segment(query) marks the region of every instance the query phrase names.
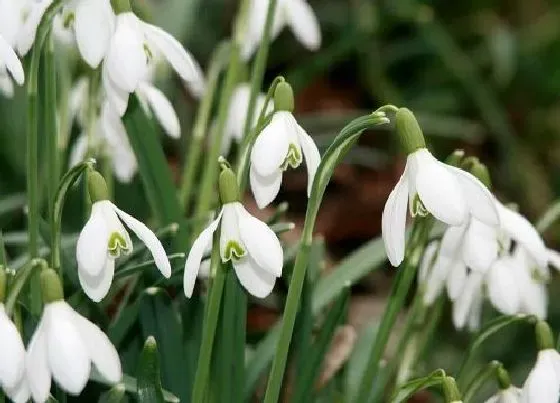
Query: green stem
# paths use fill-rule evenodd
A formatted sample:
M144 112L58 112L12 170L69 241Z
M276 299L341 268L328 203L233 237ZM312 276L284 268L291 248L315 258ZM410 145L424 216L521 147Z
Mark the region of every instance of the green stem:
M469 403L484 383L495 376L496 370L503 365L498 361L492 361L488 366L482 369L469 384L464 390L463 399L463 403Z
M221 43L215 51L211 60L208 75L205 93L199 108L193 128L191 141L188 148L188 152L185 157L181 188L179 194L179 200L184 211L188 212L191 200L194 179L198 168L202 150L203 141L207 132L213 103L218 86L218 80L221 72L229 57L230 49L229 43Z
M414 279L424 245L431 226L432 220L419 218L417 217L414 222L409 242L408 251L404 264L400 267L389 297L387 306L385 310L380 324L366 369L362 377L358 391L356 403L365 403L369 401L370 396L373 384L379 371L379 363L383 354L392 329L399 313L403 306L410 287Z
M5 248L4 240L2 231L0 228L0 266L8 267L7 266L7 256Z

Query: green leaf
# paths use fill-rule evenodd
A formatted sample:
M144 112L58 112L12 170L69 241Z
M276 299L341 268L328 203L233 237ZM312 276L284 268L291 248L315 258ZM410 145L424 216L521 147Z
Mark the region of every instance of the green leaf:
M438 369L429 375L425 377L415 379L408 382L399 387L391 399L391 403L398 403L405 402L413 395L417 392L421 390L436 386L441 384L445 376L445 371Z
M161 385L160 374L159 360L156 340L150 335L146 340L140 359L138 372L137 393L139 403L163 403L164 401L163 390Z
M123 374L123 377L121 381L125 388L126 392L136 395L138 388L138 383L136 378L126 374ZM170 392L166 390L162 390L163 398L166 403L179 403L180 399ZM107 382L104 378L95 371L92 371L90 375L90 380L102 384L106 385L113 386Z
M120 403L126 400L125 394L126 392L125 384L119 383L110 389L109 391L105 392L100 396L99 403Z

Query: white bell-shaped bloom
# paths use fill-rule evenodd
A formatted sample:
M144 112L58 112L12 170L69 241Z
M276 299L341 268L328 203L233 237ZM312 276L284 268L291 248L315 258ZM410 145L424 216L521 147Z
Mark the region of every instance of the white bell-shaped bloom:
M560 354L553 348L539 351L536 363L525 382L522 393L524 403L557 403L560 398Z
M316 16L313 10L306 0L278 0L275 14L273 18L273 25L271 35L272 39L276 38L280 33L284 27L289 26L292 31L299 42L309 50L318 50L321 44L321 30ZM269 6L270 0L251 0L249 8L248 19L242 45L242 55L245 60L249 59L254 53L262 39L266 22L267 11Z
M254 217L238 202L231 202L224 205L218 217L204 230L200 234L193 244L186 261L184 273L184 291L187 297L191 297L196 279L200 269L204 252L211 245L213 235L221 222L220 243L220 254L222 262L231 262L240 282L249 293L259 298L264 298L272 292L276 279L282 276L283 256L283 250L276 234L263 222Z
M80 283L85 293L94 301L99 301L107 294L113 278L115 266L115 259L119 257L121 252L128 253L132 252L132 242L127 232L122 224L121 220L129 227L146 246L153 256L156 266L165 278L169 278L171 274L171 266L161 243L153 232L144 224L118 208L108 200L93 202L91 216L81 232L77 244L76 255L78 263L78 271Z
M239 143L242 139L246 116L249 104L251 91L250 84L246 83L241 83L233 91L229 105L228 113L223 136L222 149L222 155L227 155L230 149L232 141ZM264 94L259 94L256 101L253 119L251 123L251 129L255 127L257 121L265 102L266 98ZM266 114L272 112L274 108L273 101L268 103Z
M25 349L20 335L16 327L6 314L4 304L0 302L0 333L2 340L0 344L0 385L5 392L12 400L25 401L21 399L16 399L19 386L23 382L25 365Z
M463 285L463 289L453 302L452 313L452 319L454 326L458 329L463 329L467 324L469 330L474 331L478 330L480 326L481 316L484 299L483 291L484 279L484 274L477 272L471 272L467 277Z
M142 21L132 12L120 13L116 18L116 27L110 42L109 50L105 59L103 77L103 84L109 100L117 110L120 116L125 113L129 94L138 90L140 84L144 82L149 70L150 64L161 58L165 59L185 82L195 87L203 87L203 77L199 66L193 58L175 38L160 28Z
M74 395L79 395L87 383L91 370L92 363L98 371L109 383L118 383L122 377L122 372L118 353L106 335L94 324L76 312L65 301L61 300L46 304L40 321L31 339L26 356L26 370L27 382L35 402L44 402L48 399L51 386L51 379L55 380L60 387L67 392Z
M522 403L522 394L521 389L516 387L512 385L509 388L500 390L498 393L488 399L485 403Z
M320 163L321 157L316 145L313 140L297 122L291 112L285 111L275 111L271 121L262 131L257 138L251 153L250 183L253 194L259 208L264 208L274 200L279 191L282 180L283 173L288 167L297 168L305 158L308 176L307 192L309 197L316 171Z
M85 62L92 68L97 68L107 53L110 41L115 29L115 16L109 0L71 0L64 8L62 12L63 23L72 27L78 49ZM31 9L18 38L18 52L24 56L31 48L35 39L37 29L45 12L53 0L43 0L36 3Z
M164 130L165 133L172 138L176 139L180 138L181 132L180 122L171 102L162 91L157 88L147 81L139 83L136 92L138 98L146 113L150 116L154 115L156 119L160 124Z
M430 213L437 219L449 225L458 226L464 224L471 216L489 226L498 226L499 220L493 197L486 187L475 177L469 173L439 161L425 148L420 148L408 155L405 169L403 174L387 200L382 216L382 234L389 262L394 266L399 266L404 257L405 245L405 231L407 208L409 204L412 216Z

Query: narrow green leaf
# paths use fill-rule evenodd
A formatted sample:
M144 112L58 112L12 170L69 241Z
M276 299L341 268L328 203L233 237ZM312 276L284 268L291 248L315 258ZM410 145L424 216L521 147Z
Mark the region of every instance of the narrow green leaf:
M161 384L158 352L156 340L151 335L146 340L140 359L138 373L137 392L139 403L162 403L165 401Z
M4 236L1 229L0 230L0 266L2 266L6 267L7 265L7 256L5 248Z
M393 396L390 401L392 403L397 403L406 402L413 395L419 391L436 386L441 384L445 376L445 372L439 368L428 376L412 380L400 386Z
M100 396L99 403L120 403L126 400L125 393L126 393L126 389L124 384L120 383L111 388L109 391L105 392Z

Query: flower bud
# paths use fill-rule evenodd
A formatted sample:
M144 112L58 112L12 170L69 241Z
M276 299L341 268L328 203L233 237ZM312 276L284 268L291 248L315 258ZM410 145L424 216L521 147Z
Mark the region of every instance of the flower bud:
M446 403L457 403L462 401L462 399L454 378L447 375L443 380L443 389Z
M421 148L425 148L426 146L424 137L421 129L412 111L406 108L399 108L396 114L396 130L403 150L406 154L410 154Z
M54 270L49 268L42 271L40 279L41 279L41 287L43 299L43 303L47 304L58 301L64 300L64 297L62 285L60 279L58 275Z
M5 302L6 292L6 288L7 278L5 269L3 265L0 265L0 303L4 303Z
M511 380L508 371L502 366L504 365L500 365L496 370L496 376L500 389L505 390L510 388L511 386Z
M464 150L458 149L456 149L453 153L448 156L445 161L446 164L451 166L458 167L461 165L461 162L465 155Z
M130 3L130 0L111 0L111 4L115 13L115 14L119 14L127 12L131 12L132 10Z
M539 350L545 350L554 348L554 344L552 332L550 327L546 321L541 321L536 322L538 323L535 326L536 339Z
M220 173L219 180L219 189L220 199L223 205L234 202L238 202L240 199L239 193L239 189L236 176L232 170L228 166L223 166L222 172Z
M274 94L274 104L277 111L285 111L292 112L294 109L294 96L293 91L289 83L285 81L281 81L281 82L277 84Z
M109 194L106 182L103 176L98 172L92 169L87 171L87 181L89 197L92 204L99 201L108 200L109 198Z
M491 189L491 180L490 176L489 171L485 164L481 163L477 157L468 157L464 162L467 167L468 171L483 183L487 188Z

